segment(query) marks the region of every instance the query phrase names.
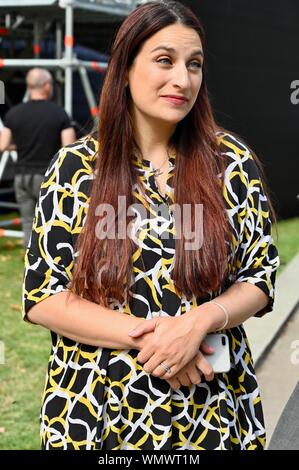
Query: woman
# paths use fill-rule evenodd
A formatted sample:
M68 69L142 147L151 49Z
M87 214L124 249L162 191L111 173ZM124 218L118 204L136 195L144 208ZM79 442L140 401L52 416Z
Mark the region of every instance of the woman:
M200 23L191 11L177 2L163 2L141 5L125 19L115 39L100 101L98 140L91 135L63 149L54 157L43 183L26 260L24 291L24 313L27 319L51 330L53 342L41 411L41 436L43 449L260 449L266 444L261 403L250 351L242 324L246 319L272 310L278 256L272 240L269 206L253 155L241 141L216 126L207 96L204 68L204 35ZM211 352L204 341L206 334L225 329L229 338L232 367L227 374L215 374L202 352ZM192 209L180 223L176 207Z

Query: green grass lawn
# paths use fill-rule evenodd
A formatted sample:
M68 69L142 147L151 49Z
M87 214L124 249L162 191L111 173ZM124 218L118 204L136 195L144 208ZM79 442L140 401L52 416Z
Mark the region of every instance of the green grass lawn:
M21 319L21 288L23 272L23 248L14 240L9 242L3 238L0 242L0 276L1 334L0 338L4 343L5 363L0 365L0 449L39 449L39 429L38 416L40 404L40 398L42 391L46 368L50 342L50 333L39 327L26 324Z
M299 218L294 218L278 222L278 237L277 244L279 251L281 265L278 274L290 261L295 254L299 252Z
M5 343L5 363L0 365L0 449L39 449L39 418L40 400L42 392L50 347L50 334L41 327L29 325L21 320L21 288L23 272L23 249L19 240L0 238L0 284L1 328L0 340ZM279 237L277 244L280 252L282 270L285 266L299 250L299 218L295 218L278 223Z

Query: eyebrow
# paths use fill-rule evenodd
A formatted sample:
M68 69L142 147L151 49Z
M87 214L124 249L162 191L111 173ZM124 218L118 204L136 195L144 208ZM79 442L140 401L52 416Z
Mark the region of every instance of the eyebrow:
M174 48L164 45L160 45L151 51L151 53L152 53L158 50L165 50L172 53L176 53L176 50ZM191 58L195 56L200 55L203 57L203 51L200 49L198 49L193 52L190 57Z

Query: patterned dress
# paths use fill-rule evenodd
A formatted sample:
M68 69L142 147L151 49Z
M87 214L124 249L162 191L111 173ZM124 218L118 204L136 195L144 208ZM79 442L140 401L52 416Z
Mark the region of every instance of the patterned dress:
M43 449L154 450L259 449L265 446L265 434L261 401L248 342L242 325L226 330L230 344L232 368L228 373L216 374L214 380L173 391L166 381L146 373L136 359L138 350L112 350L81 344L52 332L52 346L41 409L41 440ZM84 223L89 203L89 190L98 142L89 136L63 149L53 158L42 185L26 259L23 295L23 318L32 306L54 294L68 289L75 258L74 245ZM145 195L137 184L133 189L134 195L152 214L145 220L139 219L141 227L136 251L133 256L133 281L136 289L132 299L123 305L111 299L111 308L148 319L164 315L178 316L222 293L209 291L203 298L188 299L176 295L171 275L175 255L174 232L174 219L171 207L173 200L173 177L175 166L175 156L171 156L166 195L162 197L155 183L153 165L147 160L132 159L145 189ZM269 303L257 316L273 310L275 273L280 262L272 238L268 207L255 163L247 147L229 134L220 132L217 137L227 161L223 194L237 252L238 265L237 274L229 282L248 282L257 286L269 296ZM166 206L162 214L154 214L157 203ZM165 237L165 230L171 235Z

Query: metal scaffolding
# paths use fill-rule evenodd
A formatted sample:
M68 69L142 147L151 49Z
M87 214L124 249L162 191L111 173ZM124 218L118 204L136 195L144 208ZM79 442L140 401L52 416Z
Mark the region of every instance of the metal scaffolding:
M32 25L31 33L33 40L33 58L20 58L16 59L0 58L0 70L11 69L25 69L35 67L43 67L55 70L55 77L62 81L64 75L64 107L71 118L73 113L72 106L73 84L73 71L77 69L91 115L95 119L98 109L87 71L91 70L102 73L107 69L107 62L89 61L79 60L74 53L74 21L78 19L80 23L93 24L120 19L125 17L141 3L145 3L149 0L18 0L0 0L0 17L4 18L4 29L15 32L25 25ZM45 25L50 21L55 23L55 59L44 59L40 58L42 36ZM6 166L11 158L14 163L18 157L16 151L4 151L0 159L0 184ZM12 236L9 230L4 230L1 226L0 236ZM0 202L0 206L7 208L10 203ZM22 232L15 232L13 236L23 236ZM64 37L62 30L63 21L65 25ZM0 118L0 132L3 125ZM9 192L11 188L3 191Z
M95 112L96 104L86 70L90 69L99 72L104 72L107 67L107 62L86 61L78 60L73 51L74 40L74 15L80 15L81 21L94 22L111 17L125 17L140 3L145 3L144 1L132 0L18 0L0 0L0 15L4 14L6 25L11 24L11 15L17 14L16 20L12 27L16 29L25 21L30 21L33 25L32 31L34 40L34 58L10 59L0 59L0 68L18 68L45 67L64 71L64 106L69 115L72 116L72 98L73 86L72 79L74 70L78 70L86 98L93 116ZM40 46L42 26L42 19L52 19L56 24L56 59L40 59ZM61 25L64 16L65 32L63 39Z

